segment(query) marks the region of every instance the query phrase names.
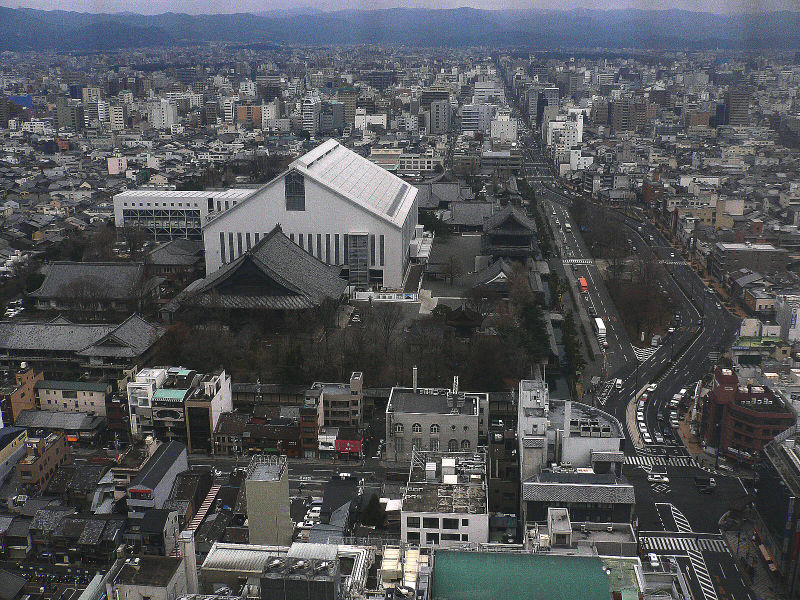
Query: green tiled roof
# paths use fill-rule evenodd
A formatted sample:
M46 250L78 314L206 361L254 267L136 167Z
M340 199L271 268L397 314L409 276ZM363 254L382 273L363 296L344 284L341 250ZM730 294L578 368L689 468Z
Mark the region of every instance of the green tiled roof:
M49 380L41 380L36 383L36 389L60 390L79 391L106 392L109 384L104 382L71 381Z
M444 551L435 552L433 573L432 596L433 600L492 600L499 597L505 600L548 600L579 597L583 600L607 600L610 596L609 580L602 563L598 557L564 556L536 554L493 553ZM574 594L579 590L579 596Z
M155 391L153 398L155 400L163 399L164 400L183 400L189 390L186 389L160 388Z

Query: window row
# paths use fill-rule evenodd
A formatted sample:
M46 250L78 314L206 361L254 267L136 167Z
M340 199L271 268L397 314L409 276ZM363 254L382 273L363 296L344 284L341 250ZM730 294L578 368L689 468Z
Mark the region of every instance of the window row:
M289 239L301 248L321 261L331 265L349 265L349 234L317 234L289 233ZM233 261L257 244L261 238L267 235L266 233L234 232L220 232L220 257L223 264ZM370 267L385 266L385 235L370 235ZM378 245L376 256L376 238Z
M428 529L447 529L454 530L460 527L469 527L469 518L450 518L428 517L408 516L406 519L406 524L408 528L419 529L421 523L423 528Z

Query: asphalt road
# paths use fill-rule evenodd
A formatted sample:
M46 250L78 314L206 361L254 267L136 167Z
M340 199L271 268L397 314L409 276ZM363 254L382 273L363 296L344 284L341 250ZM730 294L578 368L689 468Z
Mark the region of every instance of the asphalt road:
M679 322L675 332L667 337L649 358L640 362L634 353L619 316L592 261L585 245L567 210L572 201L571 192L559 188L543 157L534 146L526 151L524 162L525 175L545 202L567 272L573 271L575 277L586 276L590 289L589 300L606 323L609 346L606 357L606 370L610 379L622 378L622 390L612 389L604 407L625 424L625 409L638 390L652 382L658 387L648 394L645 415L646 428L652 433L666 433L664 444L649 444L639 451L634 448L628 432L627 457L623 472L635 487L637 528L644 553L654 552L664 560L674 560L686 576L695 598L706 600L753 600L719 531L718 522L733 502L747 493L738 479L700 469L675 439L669 426L669 401L682 388L691 389L711 368L710 354L725 351L735 336L740 322L710 295L704 283L653 225L642 220L635 220L612 210L606 210L607 217L621 221L627 228L633 246L651 248L669 276L661 283L675 301ZM714 477L718 485L712 494L701 494L693 478L698 475ZM651 471L665 474L669 482L650 482L647 477ZM563 226L567 222L571 223L570 232Z

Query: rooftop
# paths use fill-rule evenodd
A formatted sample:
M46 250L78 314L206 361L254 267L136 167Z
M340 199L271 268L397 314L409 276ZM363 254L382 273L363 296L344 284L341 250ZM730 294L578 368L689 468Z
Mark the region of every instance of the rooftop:
M247 479L257 481L275 481L280 480L285 473L287 466L286 457L282 456L257 455L252 458L247 470Z
M585 600L607 600L609 596L609 581L600 559L596 557L570 556L543 554L460 552L437 550L434 557L431 597L452 600L474 600L487 597L487 591L491 590L491 597L507 600L548 600L565 597L565 590L580 590L580 599Z
M309 175L315 180L350 200L397 225L403 224L406 215L413 205L417 192L415 188L374 163L341 145L335 140L331 139L318 146L293 162L289 166Z
M412 457L409 481L403 497L403 511L414 512L429 512L471 514L486 514L488 505L485 473L486 453L455 453L415 451Z
M119 571L114 580L114 584L166 587L182 563L182 559L178 558L158 556L140 556L128 559Z
M442 414L478 415L478 400L479 394L467 394L461 393L455 394L449 389L433 389L419 388L415 391L411 388L394 387L391 392L389 406L395 413Z

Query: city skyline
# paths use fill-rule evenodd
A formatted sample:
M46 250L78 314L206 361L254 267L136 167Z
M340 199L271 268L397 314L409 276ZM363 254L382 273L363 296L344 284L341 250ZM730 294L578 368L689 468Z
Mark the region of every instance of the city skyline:
M171 12L196 15L244 13L265 14L284 11L295 13L307 11L335 12L342 10L382 10L400 8L427 8L441 10L461 8L470 8L484 10L543 10L566 11L575 9L594 10L678 10L722 14L749 14L781 11L800 12L800 0L767 0L756 2L717 0L675 0L655 6L646 0L604 0L576 3L566 8L559 0L505 0L499 3L488 0L441 0L434 2L423 0L317 0L299 5L288 0L278 0L267 3L262 0L198 0L188 3L175 0L155 0L145 3L138 0L40 0L8 1L2 0L0 5L9 8L26 8L44 10L59 10L100 14L128 12L139 14L154 15Z

